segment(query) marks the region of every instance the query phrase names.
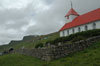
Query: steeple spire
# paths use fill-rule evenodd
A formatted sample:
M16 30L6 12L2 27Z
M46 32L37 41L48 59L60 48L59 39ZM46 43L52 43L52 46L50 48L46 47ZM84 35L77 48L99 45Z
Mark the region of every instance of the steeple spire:
M73 5L71 0L71 8L73 8Z
M69 11L65 16L65 18L66 16L69 21L70 22L75 19L75 18L79 16L79 14L73 9L73 5L72 0L70 0L71 9Z
M71 0L70 1L71 5L71 9L70 10L65 16L65 17L69 17L70 15L74 15L79 16L79 14L73 9L73 5Z

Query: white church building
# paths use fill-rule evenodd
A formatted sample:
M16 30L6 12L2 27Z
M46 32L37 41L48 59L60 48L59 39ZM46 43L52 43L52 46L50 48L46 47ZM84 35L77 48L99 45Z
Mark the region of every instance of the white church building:
M69 22L64 25L60 30L60 37L64 37L78 32L90 30L96 29L100 29L100 8L97 9L89 12L82 15L80 15L71 7L70 11L69 11L65 17L66 17L66 18Z

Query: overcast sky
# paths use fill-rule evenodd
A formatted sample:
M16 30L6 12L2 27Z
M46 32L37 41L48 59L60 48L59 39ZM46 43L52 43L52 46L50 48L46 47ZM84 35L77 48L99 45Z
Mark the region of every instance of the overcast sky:
M66 13L67 13L70 8L70 0L0 0L0 45L9 43L12 40L19 40L23 38L23 36L28 35L29 35L46 34L58 31L64 24L65 23L65 19L64 17ZM73 7L80 15L88 12L92 10L96 9L100 7L100 0L72 0L73 4Z

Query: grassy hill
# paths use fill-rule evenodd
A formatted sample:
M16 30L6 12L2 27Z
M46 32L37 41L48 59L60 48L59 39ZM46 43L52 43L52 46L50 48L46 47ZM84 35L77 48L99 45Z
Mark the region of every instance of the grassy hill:
M59 37L59 33L57 32L53 33L50 34L37 36L33 35L28 36L24 36L22 40L18 41L16 40L12 40L8 45L4 45L0 46L0 51L8 50L8 49L12 47L12 48L16 49L24 47L25 48L34 48L37 44L41 43L45 44L48 40L53 40Z
M69 55L63 58L48 62L40 60L40 59L35 58L28 56L26 56L18 54L10 54L2 56L0 56L0 66L100 66L100 41L93 44L93 45L83 51L82 51L75 53Z

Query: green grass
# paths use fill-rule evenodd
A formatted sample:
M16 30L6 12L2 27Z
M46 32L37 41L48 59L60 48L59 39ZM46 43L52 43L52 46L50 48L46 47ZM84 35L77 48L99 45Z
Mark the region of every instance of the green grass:
M18 49L23 47L24 46L26 48L34 48L37 44L41 43L45 44L48 40L53 40L59 37L59 33L58 32L54 32L56 33L53 33L46 35L39 36L38 39L41 38L42 38L41 40L37 40L37 39L33 37L34 38L29 38L28 36L27 40L23 40L22 42L14 44L11 44L0 46L0 51L8 50L9 48L13 47L14 49ZM47 39L43 39L45 37L49 37ZM34 39L34 43L33 41Z
M0 59L0 66L41 66L42 65L43 66L44 62L38 59L31 57L18 54L9 54L7 55L1 56Z
M33 57L21 55L19 54L10 54L2 56L0 56L0 66L100 66L100 42L96 42L98 43L95 43L91 46L83 51L82 51L75 53L69 55L63 58L54 60L49 62L43 61L39 59Z

